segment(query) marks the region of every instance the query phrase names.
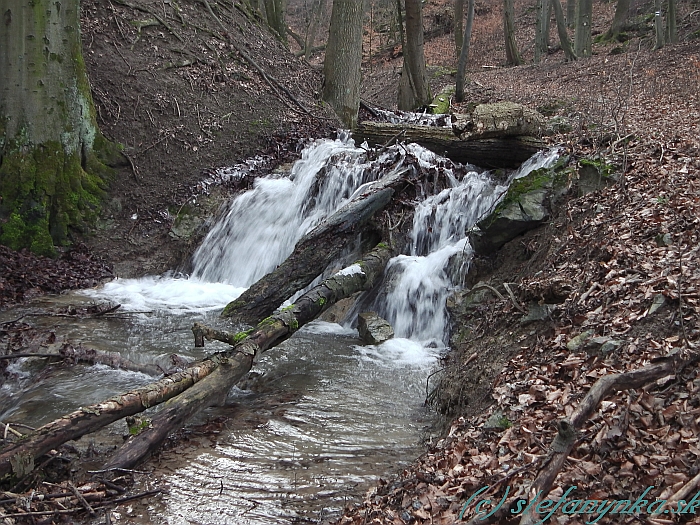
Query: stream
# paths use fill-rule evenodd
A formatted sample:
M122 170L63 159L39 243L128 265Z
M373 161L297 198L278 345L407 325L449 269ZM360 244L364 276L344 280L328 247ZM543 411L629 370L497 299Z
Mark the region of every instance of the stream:
M390 476L422 452L421 440L427 438L435 417L424 405L427 381L448 339L445 299L455 286L451 279L467 270L471 250L464 232L493 207L506 189L475 169L459 178L445 167L450 187L417 203L409 246L389 264L382 287L368 306L391 322L397 337L379 346L361 346L351 316L343 325L314 320L281 345L263 354L250 378L230 392L225 406L208 409L195 424L220 416L229 417L212 442L184 448L181 455L158 468L159 482L168 483L170 493L113 518L114 522L186 524L259 524L318 523L333 517L382 477ZM226 347L221 343L208 343L205 349L194 348L190 328L195 321L231 330L217 315L226 304L285 259L301 237L383 173L381 167L391 164L397 170L409 154L427 168L446 161L416 145L392 146L373 161L345 135L336 140L318 140L309 145L289 173L256 180L253 188L230 201L193 257L192 275L174 274L115 280L97 289L44 298L21 311L100 301L118 302L129 315L111 319L34 318L32 322L92 348L120 352L132 361L171 367L171 353L193 360ZM32 360L19 360L10 366L19 379L0 387L0 420L39 426L75 408L152 381L150 376L95 366L57 367L40 381L31 380ZM514 176L554 163L557 154L548 151L529 160ZM0 322L18 316L16 310L0 313ZM117 423L110 430L118 437L128 431ZM336 271L356 255L349 253L347 260L326 271Z

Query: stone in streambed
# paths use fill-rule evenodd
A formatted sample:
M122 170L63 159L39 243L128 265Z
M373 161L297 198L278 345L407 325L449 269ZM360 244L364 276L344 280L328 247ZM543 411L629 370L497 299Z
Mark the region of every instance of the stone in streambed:
M394 337L394 332L392 326L384 319L380 317L374 312L363 312L358 315L358 331L362 342L366 345L378 345Z

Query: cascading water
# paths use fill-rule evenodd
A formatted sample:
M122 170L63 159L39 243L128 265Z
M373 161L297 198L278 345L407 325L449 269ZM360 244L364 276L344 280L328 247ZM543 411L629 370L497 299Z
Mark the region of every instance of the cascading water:
M386 271L388 278L386 293L380 294L375 306L393 326L397 336L416 340L433 345L441 346L447 342L447 314L445 306L446 300L453 287L448 269L456 257L464 273L467 269L473 252L466 237L466 230L493 209L509 186L494 184L487 174L480 174L473 171L468 173L459 181L448 172L451 187L427 198L417 206L414 216L409 255L401 255L391 260ZM552 165L558 156L556 150L534 156L512 175L511 179L522 177L534 170ZM435 163L437 157L430 152L417 150L420 159L427 167Z
M170 495L142 510L142 518L129 514L129 523L234 523L256 525L320 520L327 512L337 513L346 501L347 492L360 493L379 476L386 476L421 451L417 445L425 420L422 411L425 380L446 337L447 318L444 303L460 266L468 266L471 251L464 232L494 205L505 188L490 181L487 175L471 172L459 179L449 170L450 163L415 145L389 147L375 161L346 137L311 143L289 174L257 180L253 189L235 198L195 254L193 275L188 279L165 276L115 280L99 290L85 292L101 300L119 301L125 310L152 311L126 320L91 320L70 329L69 336L98 349L119 351L130 360L162 363L165 368L173 350L191 359L202 358L202 351L192 348L190 330L193 320L217 325L216 311L287 257L300 237L341 206L364 185L399 167L409 153L427 170L440 162L450 187L417 203L407 253L391 260L377 309L393 323L398 337L377 347L357 347L356 331L325 322L307 325L279 348L263 354L255 368L262 373L262 385L257 392L234 390L223 413L233 416L211 446L206 445L170 462L172 470L160 475L171 487ZM70 369L70 392L57 387L67 384L64 376L37 384L0 417L19 416L38 425L72 409L76 399L102 399L124 390L124 380L131 385L151 379L87 366L79 374ZM516 176L553 162L553 153L534 158ZM218 347L208 344L206 352Z

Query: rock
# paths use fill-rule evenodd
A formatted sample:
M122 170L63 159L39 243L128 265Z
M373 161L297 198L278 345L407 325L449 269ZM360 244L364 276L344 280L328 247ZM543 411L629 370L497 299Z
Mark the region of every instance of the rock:
M551 314L555 309L557 305L543 304L534 302L528 305L528 313L520 319L520 325L526 325L533 322L542 321L549 319Z
M358 315L358 330L360 337L364 344L369 345L378 345L394 337L394 333L393 329L389 323L374 312L363 312Z
M592 330L588 330L571 339L566 346L569 351L574 352L579 350L587 344L589 339L593 336L594 332Z
M495 430L505 430L511 427L512 424L504 413L500 409L496 409L492 415L487 419L483 426L484 429Z
M579 161L577 186L579 197L592 192L597 191L616 182L617 178L612 174L613 170L612 166L601 161L597 161L589 159L582 159Z
M666 301L664 294L656 294L652 300L652 304L648 310L647 315L651 315L655 313L665 305Z

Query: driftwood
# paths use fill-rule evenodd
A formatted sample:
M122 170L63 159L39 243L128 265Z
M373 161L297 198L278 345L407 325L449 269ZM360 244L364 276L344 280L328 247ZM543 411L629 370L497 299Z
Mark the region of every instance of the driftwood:
M145 386L75 411L45 425L25 436L21 441L4 447L0 452L0 479L13 472L19 479L34 469L36 459L64 443L99 429L113 422L164 402L180 394L217 370L221 364L226 365L226 371L218 372L214 381L192 392L191 397L205 403L222 394L214 388L215 393L210 396L205 392L221 379L233 376L232 370L237 366L232 359L242 360L240 366L249 369L254 355L271 347L287 338L302 325L321 313L336 301L371 286L386 264L391 254L388 247L380 245L357 264L362 272L340 272L305 294L293 307L286 309L277 316L263 321L256 330L244 338L231 336L229 340L242 339L231 352L215 354L177 373ZM178 405L185 416L188 412L183 403L195 403L189 398L181 398Z
M454 115L452 128L362 121L354 133L357 144L366 141L371 145L381 145L402 133L402 140L417 143L438 154L446 156L456 162L475 164L484 168L516 168L535 153L545 148L545 143L538 138L544 123L543 117L535 111L520 105L511 103L497 103L499 104L477 105L468 114Z
M178 428L191 417L205 408L222 402L233 385L249 371L256 356L286 340L303 325L313 320L339 300L350 296L358 291L370 289L381 274L392 254L388 246L380 244L358 262L328 278L301 297L292 305L258 323L254 330L237 343L241 334L232 334L196 324L193 328L196 343L201 344L204 338L220 340L235 346L221 357L221 365L215 372L180 395L168 401L150 422L149 428L132 438L116 453L105 469L132 467L150 455L165 439L170 432Z
M310 284L330 264L337 258L348 245L356 240L363 227L374 215L388 204L393 196L395 187L406 180L410 168L401 168L368 186L364 192L353 199L330 217L300 239L291 255L273 271L261 278L237 299L227 305L221 316L232 318L236 322L252 325L261 319L268 316L295 293Z

